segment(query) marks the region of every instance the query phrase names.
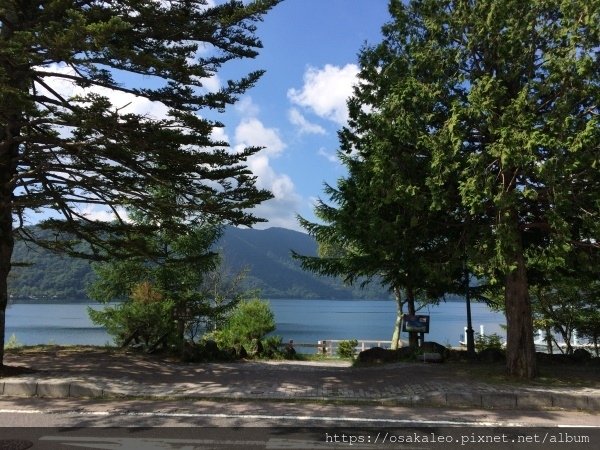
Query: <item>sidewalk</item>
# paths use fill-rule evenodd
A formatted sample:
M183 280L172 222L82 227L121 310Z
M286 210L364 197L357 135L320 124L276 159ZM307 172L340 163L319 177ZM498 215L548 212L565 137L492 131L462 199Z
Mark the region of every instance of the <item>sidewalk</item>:
M16 354L6 353L5 365L31 367L35 372L0 379L0 397L95 398L217 399L291 401L328 401L413 406L470 407L501 409L559 409L600 411L600 389L596 382L594 387L568 387L550 388L532 385L493 384L457 376L453 367L448 364L402 363L355 368L346 362L307 362L291 361L188 364L162 360L151 356L113 352L100 349L73 351L59 349L43 352Z

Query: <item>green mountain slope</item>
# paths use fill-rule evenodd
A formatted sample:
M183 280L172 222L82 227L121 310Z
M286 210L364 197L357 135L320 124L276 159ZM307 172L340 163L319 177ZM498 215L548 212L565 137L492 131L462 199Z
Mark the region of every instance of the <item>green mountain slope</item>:
M313 238L303 233L281 228L272 228L265 230L243 229L229 227L215 247L223 254L224 264L229 271L236 272L244 268L248 268L247 287L260 289L263 298L311 298L318 299L387 298L388 293L377 285L370 286L364 290L354 287L344 286L339 280L316 276L301 269L298 264L290 255L291 250L308 255L316 255L317 245ZM28 248L23 242L17 242L13 256L13 263L28 263L25 267L16 266L11 273L9 284L10 294L13 301L65 300L86 299L85 288L93 279L93 273L88 262L53 254L45 250Z

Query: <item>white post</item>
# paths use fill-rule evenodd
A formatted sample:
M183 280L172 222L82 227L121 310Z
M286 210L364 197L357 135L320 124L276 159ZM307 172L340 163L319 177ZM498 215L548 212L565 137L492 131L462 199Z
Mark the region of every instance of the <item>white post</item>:
M485 334L484 325L480 325L480 334L482 337L486 335Z
M323 341L319 340L318 343L318 348L317 353L322 354L326 354L326 341Z

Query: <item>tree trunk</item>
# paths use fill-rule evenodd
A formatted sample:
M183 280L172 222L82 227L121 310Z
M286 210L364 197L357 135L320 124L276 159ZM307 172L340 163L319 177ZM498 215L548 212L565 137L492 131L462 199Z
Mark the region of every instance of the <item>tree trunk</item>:
M572 336L573 329L571 325L567 324L566 326L561 326L559 327L559 331L562 337L565 344L565 354L569 355L573 353L573 348L571 344Z
M546 346L548 354L553 354L553 346L552 333L550 328L549 327L545 329L546 336L545 334Z
M416 314L415 300L414 291L411 287L407 287L407 303L408 315L412 316ZM409 347L414 349L418 348L419 344L419 338L417 332L411 331L409 334Z
M5 326L6 310L8 302L8 292L7 281L10 270L10 255L12 252L10 249L10 244L5 242L4 231L0 236L1 243L0 246L0 370L3 366L5 340ZM8 265L6 262L8 259Z
M401 330L403 311L404 301L403 303L400 288L393 288L394 295L396 302L396 317L393 334L392 336L391 349L395 350L402 346L401 337Z
M18 153L18 145L14 139L19 133L18 121L14 118L0 125L0 367L3 367L5 324L6 310L9 298L8 289L8 278L11 268L11 262L14 245L13 226L13 177L16 173Z
M10 145L0 145L0 369L3 365L5 325L5 315L9 297L8 290L8 278L11 268L11 261L14 244L14 240L12 226L12 191L10 187L11 171L11 156ZM0 131L0 135L5 134Z
M15 98L8 95L1 106L3 119L0 123L0 368L3 367L6 315L6 310L9 298L8 287L8 278L11 268L11 262L14 245L13 226L13 196L14 182L13 178L16 174L19 155L19 143L17 138L20 134L22 113ZM4 60L2 61L5 80L7 80L10 87L22 92L28 89L28 78L10 63ZM5 26L0 27L0 45L6 45L13 34L13 28L19 20L17 13L9 6L4 5L3 15L9 18L13 26L9 27Z
M506 276L505 302L507 323L507 345L506 350L508 374L515 377L531 379L537 375L533 329L532 309L528 292L528 283L524 257L522 249L518 249L515 256L516 268Z

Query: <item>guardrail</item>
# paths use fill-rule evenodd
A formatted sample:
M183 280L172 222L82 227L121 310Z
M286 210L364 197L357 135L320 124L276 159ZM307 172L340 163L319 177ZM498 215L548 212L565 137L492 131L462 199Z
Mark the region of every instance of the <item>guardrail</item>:
M338 340L331 339L327 340L320 340L315 343L297 343L292 340L287 343L282 343L281 346L290 346L294 348L305 348L314 349L317 354L332 356L336 354L339 343L348 340ZM358 345L354 348L357 353L373 347L391 348L391 341L379 340L358 340Z

